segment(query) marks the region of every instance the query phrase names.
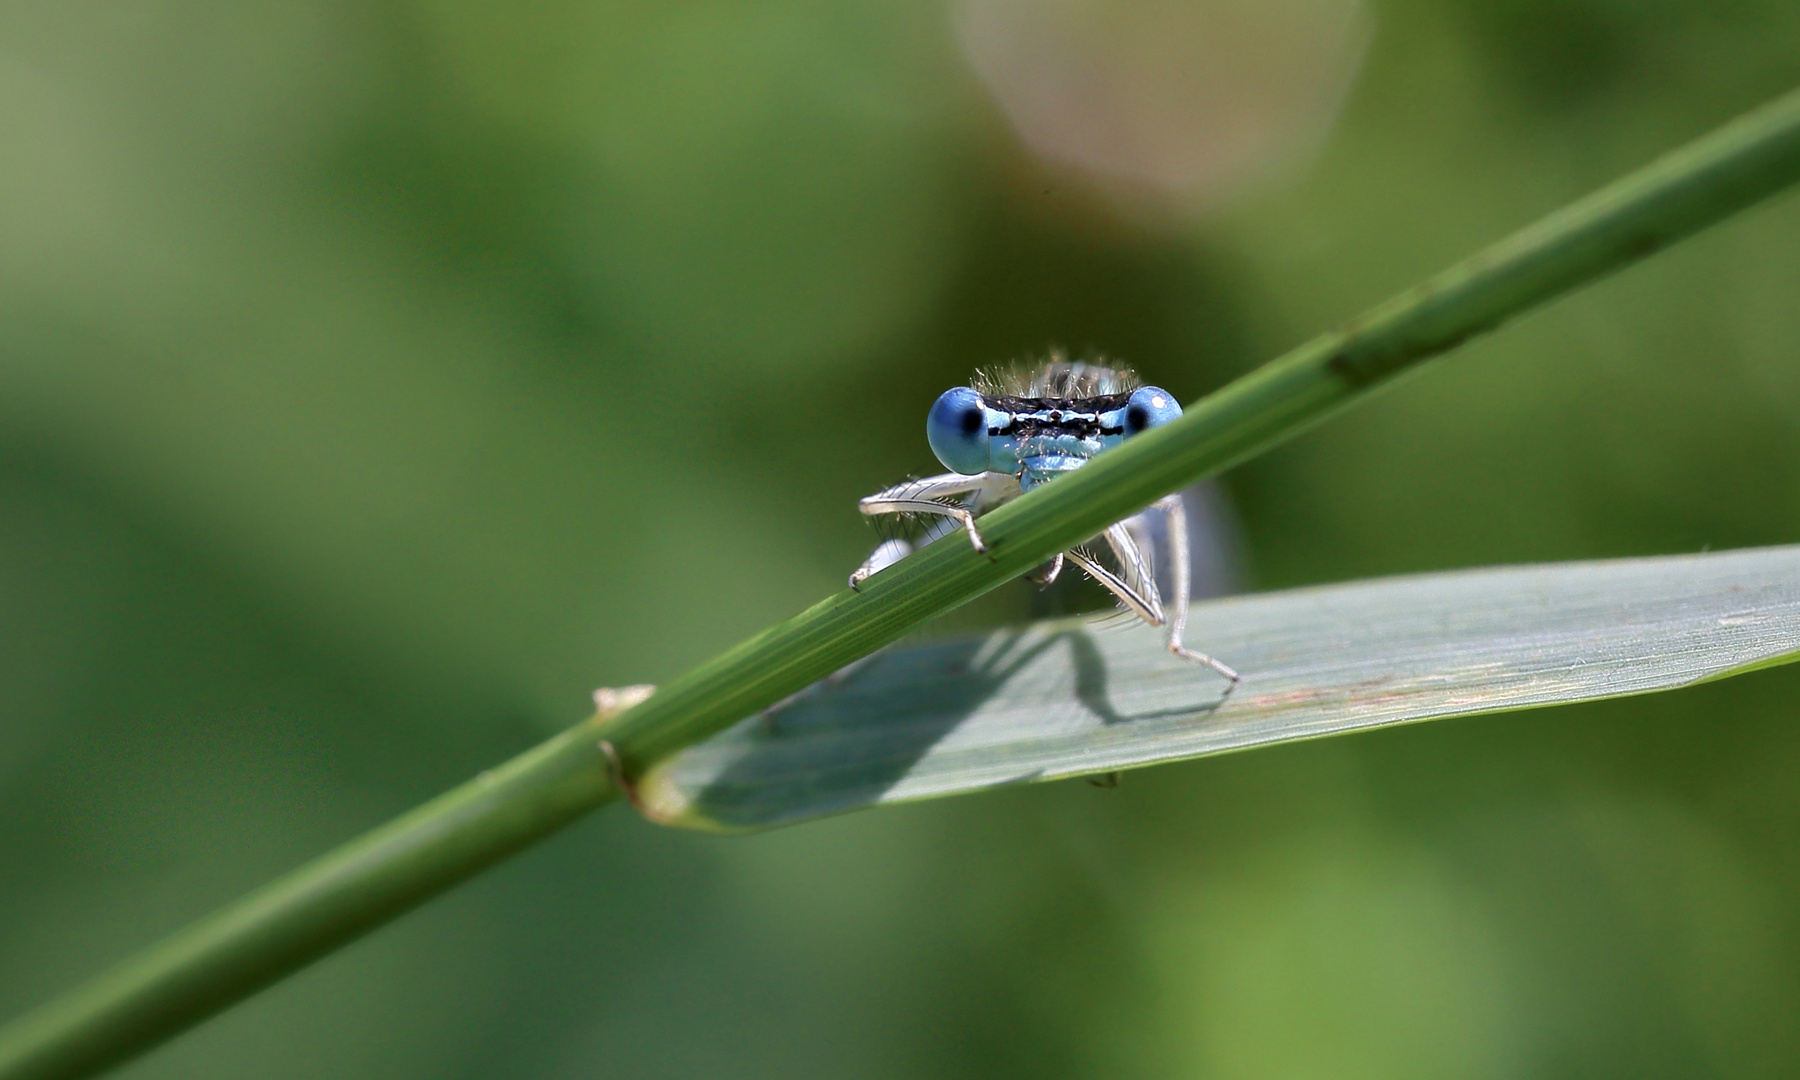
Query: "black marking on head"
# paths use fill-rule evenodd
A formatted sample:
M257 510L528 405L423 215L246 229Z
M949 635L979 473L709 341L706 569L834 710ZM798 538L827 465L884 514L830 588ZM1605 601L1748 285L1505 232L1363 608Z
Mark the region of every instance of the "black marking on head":
M1149 425L1150 419L1149 410L1140 404L1133 404L1127 410L1125 425L1125 430L1131 434L1136 434L1146 430Z
M1102 426L1101 414L1116 411L1129 403L1130 394L1111 394L1077 398L1050 398L995 396L986 398L990 407L1009 414L1011 418L1003 427L989 428L989 435L1017 435L1025 437L1052 435L1068 435L1078 437L1121 434L1123 428Z

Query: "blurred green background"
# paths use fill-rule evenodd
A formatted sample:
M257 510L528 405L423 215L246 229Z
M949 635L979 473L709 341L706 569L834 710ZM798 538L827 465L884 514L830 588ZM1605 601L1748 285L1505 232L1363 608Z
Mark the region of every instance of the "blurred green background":
M874 541L853 500L930 462L923 410L973 367L1064 347L1122 357L1186 400L1800 80L1800 8L1786 0L1228 0L676 3L436 0L73 0L0 12L0 1014L12 1015L277 874L582 717L593 686L660 681L838 587ZM128 1077L1225 1077L1776 1076L1800 1065L1800 669L1775 670L1675 695L1402 729L1134 773L1114 792L1071 783L856 815L746 839L677 834L608 810L123 1070ZM1242 519L1247 580L1257 588L1485 563L1688 551L1800 540L1800 200L1760 209L1477 345L1224 479ZM1020 617L1031 601L1020 585L960 613L962 625Z

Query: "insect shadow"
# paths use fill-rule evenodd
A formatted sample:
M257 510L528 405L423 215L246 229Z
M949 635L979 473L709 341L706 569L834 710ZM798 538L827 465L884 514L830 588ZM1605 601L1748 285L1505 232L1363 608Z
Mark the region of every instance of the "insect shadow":
M1071 623L1059 626L1012 628L983 636L940 639L872 655L765 711L759 722L744 729L740 753L698 793L698 800L720 823L751 828L874 805L1009 682L1053 648L1068 648L1075 699L1103 724L1114 725L1169 715L1195 715L1217 705L1197 678L1195 704L1143 713L1121 713L1114 700L1108 663L1091 623ZM1022 783L1040 778L1041 769L1021 769L1018 775L993 779L991 785Z

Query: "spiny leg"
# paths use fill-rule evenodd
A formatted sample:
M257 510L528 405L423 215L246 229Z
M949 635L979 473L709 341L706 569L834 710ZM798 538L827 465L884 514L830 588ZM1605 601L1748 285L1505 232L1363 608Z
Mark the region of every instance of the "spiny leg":
M1148 597L1160 615L1162 611L1160 592L1156 582L1152 565L1145 549L1124 522L1109 526L1104 535L1115 556L1124 570L1124 579L1132 588Z
M979 553L985 553L987 548L976 526L974 514L965 508L950 506L927 499L895 499L876 501L872 498L862 500L860 505L864 513L872 516L878 514L922 513L939 515L957 520L962 524L975 550Z
M1042 587L1047 587L1057 579L1064 567L1064 554L1059 552L1037 569L1027 574L1027 580Z
M902 538L893 538L882 542L874 550L850 576L848 583L850 588L857 590L863 581L911 554L914 549L913 544Z
M1185 502L1178 491L1153 504L1166 515L1167 534L1173 582L1172 616L1169 622L1168 648L1176 654L1208 666L1229 680L1228 693L1242 678L1236 670L1211 656L1186 647L1183 640L1189 603L1190 583L1190 553Z
M1241 678L1235 670L1206 654L1185 647L1182 640L1187 612L1189 583L1188 552L1185 513L1179 504L1166 499L1156 504L1168 517L1174 591L1174 619L1166 620L1159 592L1146 560L1136 541L1121 524L1108 529L1106 538L1135 582L1119 576L1078 551L1070 551L1069 558L1111 592L1131 611L1150 625L1169 627L1167 646L1173 653L1211 668L1229 681L1227 694Z
M1149 583L1147 592L1141 592L1115 573L1078 550L1070 550L1067 554L1068 559L1111 592L1131 611L1145 622L1153 626L1163 626L1165 622L1159 597L1154 593L1154 583Z
M859 589L861 583L874 574L883 570L923 547L959 528L956 522L946 517L938 517L913 541L897 537L883 541L849 578L849 585L854 590Z
M860 500L858 509L866 515L913 513L933 514L960 522L977 553L986 553L986 547L975 524L974 515L970 510L935 501L940 498L967 494L980 490L986 483L986 476L950 473L895 486ZM850 576L849 585L854 591L869 577L910 554L914 546L905 541L896 539L884 542Z
M935 501L941 498L971 493L982 489L987 482L986 476L950 473L895 486L859 501L859 509L866 515L909 513L935 514L955 519L962 524L976 552L985 553L987 548L974 522L974 515L968 509Z

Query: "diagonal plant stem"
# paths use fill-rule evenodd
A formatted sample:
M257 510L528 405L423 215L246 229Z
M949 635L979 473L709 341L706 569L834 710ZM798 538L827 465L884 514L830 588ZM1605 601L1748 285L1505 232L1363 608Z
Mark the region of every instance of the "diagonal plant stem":
M691 671L641 704L610 718L595 717L487 774L299 869L0 1030L0 1080L71 1078L90 1074L141 1052L410 908L620 794L599 741L608 740L628 776L793 692L1097 533L1167 493L1290 437L1398 374L1543 302L1639 260L1800 180L1800 92L1790 93L1539 222L1208 396L1176 422L1138 437L1075 472L984 517L985 557L952 536L870 579L860 594L841 592Z

